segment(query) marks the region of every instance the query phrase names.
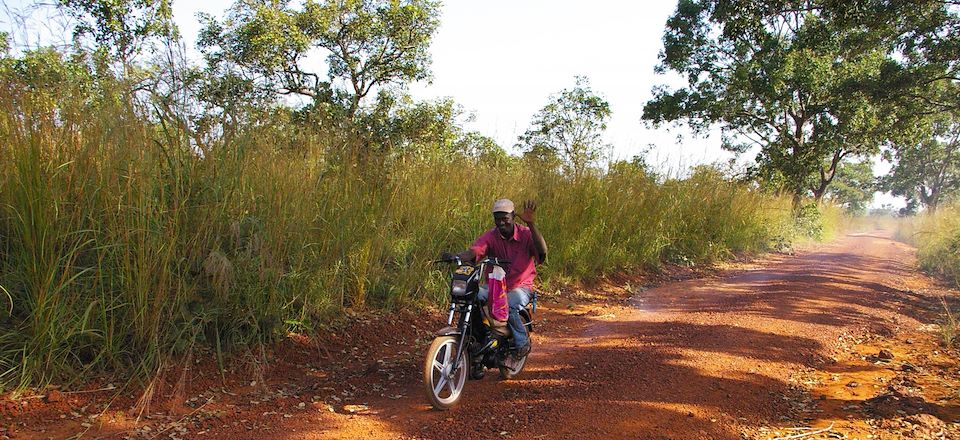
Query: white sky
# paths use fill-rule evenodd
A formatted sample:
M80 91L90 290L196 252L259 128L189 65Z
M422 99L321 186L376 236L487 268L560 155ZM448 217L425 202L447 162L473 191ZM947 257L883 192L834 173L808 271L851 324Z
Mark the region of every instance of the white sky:
M633 2L610 0L575 2L531 0L521 2L496 0L483 2L451 2L444 8L441 25L432 48L435 78L432 85L413 89L422 96L452 96L467 109L476 112L475 129L493 137L503 146L510 148L527 128L533 115L546 104L550 95L573 86L576 75L589 77L593 90L610 101L612 113L606 138L613 145L616 157L627 158L640 153L649 143L658 146L651 153L654 164L687 165L731 157L719 148L719 140L687 139L682 147L676 144L675 134L645 128L641 120L643 104L651 97L651 86L665 81L652 73L661 45L663 25L676 6L674 1Z
M475 118L466 127L492 137L510 152L519 135L526 130L533 115L546 104L549 96L574 85L574 76L588 76L594 91L610 102L612 114L605 140L613 146L614 158L628 159L652 145L646 160L652 165L675 172L697 164L729 160L733 155L721 149L719 135L699 139L682 128L649 129L641 121L643 104L652 96L651 87L669 81L676 84L679 78L654 75L665 21L677 6L674 0L647 1L593 0L588 2L563 0L489 0L485 1L447 0L442 9L441 24L431 46L433 81L429 84L413 84L411 91L416 98L451 97ZM175 18L189 50L193 50L199 26L195 13L204 12L220 18L233 0L174 1L173 5ZM2 2L8 9L22 9L29 0L12 0ZM877 197L874 204L897 202L889 197ZM1 18L0 29L11 29L10 20ZM875 171L886 171L887 166L880 166ZM317 71L325 74L325 69L318 65Z

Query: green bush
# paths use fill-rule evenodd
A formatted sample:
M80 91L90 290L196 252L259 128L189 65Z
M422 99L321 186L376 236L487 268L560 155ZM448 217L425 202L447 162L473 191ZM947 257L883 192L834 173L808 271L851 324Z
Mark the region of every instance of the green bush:
M816 203L809 203L800 206L796 211L794 219L797 232L804 237L820 240L823 237L824 227L821 211Z

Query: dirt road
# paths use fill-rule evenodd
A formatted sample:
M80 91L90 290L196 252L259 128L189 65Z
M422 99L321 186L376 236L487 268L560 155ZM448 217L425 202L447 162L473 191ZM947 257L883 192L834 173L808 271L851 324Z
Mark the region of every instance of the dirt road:
M790 428L844 422L868 431L879 416L863 409L846 411L856 399L840 391L819 391L818 373L848 386L846 376L858 378L857 389L847 386L861 401L883 393L886 380L871 382L881 369L897 370L900 364L859 362L864 356L851 356L853 348L871 337L919 334L913 338L935 345L936 336L922 337L940 304L938 289L915 270L913 250L878 233L852 235L787 256L774 256L749 267L723 271L711 277L670 283L648 290L633 288L630 301L555 303L539 314L534 353L525 372L513 381L498 381L493 370L483 380L469 382L459 408L445 412L431 411L419 386L419 364L431 322L408 329L369 322L372 333L356 335L341 347L334 344L294 343L274 354L278 361L254 382L247 375L224 386L200 375L158 394L174 405L155 405L156 418L135 422L122 398L115 401L97 417L84 432L91 437L252 438L297 439L328 438L606 438L721 439L764 438L808 432ZM44 418L88 401L67 399L22 412L37 422L11 428L7 434L31 437L58 436L75 432L84 417L67 417L63 423L43 423ZM956 432L959 400L954 389L945 400L925 403L892 416L933 415L942 433ZM358 353L373 341L378 347L373 353Z

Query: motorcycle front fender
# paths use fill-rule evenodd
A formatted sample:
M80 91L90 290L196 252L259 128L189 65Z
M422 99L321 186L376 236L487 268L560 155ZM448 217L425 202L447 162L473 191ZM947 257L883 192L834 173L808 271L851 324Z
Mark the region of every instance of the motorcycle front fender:
M457 328L452 326L447 326L436 332L435 336L459 336L460 334Z

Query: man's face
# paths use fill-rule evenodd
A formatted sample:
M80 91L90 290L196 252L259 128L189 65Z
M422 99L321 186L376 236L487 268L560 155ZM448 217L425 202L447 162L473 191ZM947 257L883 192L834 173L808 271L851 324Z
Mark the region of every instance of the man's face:
M514 213L498 212L493 213L494 221L496 227L502 236L507 237L512 237L514 230Z

